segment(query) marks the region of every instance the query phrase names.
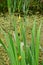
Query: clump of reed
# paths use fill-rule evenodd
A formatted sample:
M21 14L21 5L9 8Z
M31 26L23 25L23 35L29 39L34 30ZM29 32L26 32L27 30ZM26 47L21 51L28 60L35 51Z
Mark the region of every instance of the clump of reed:
M37 34L34 33L36 33L35 31L36 29L36 18L33 23L35 24L33 24L32 33L32 38L31 42L30 47L28 46L27 48L26 44L27 46L26 37L26 30L25 32L26 27L24 26L23 25L21 18L22 17L19 17L20 21L20 26L21 34L23 42L24 44L22 49L21 46L21 41L18 36L18 33L16 25L17 23L15 18L14 17L14 13L12 13L13 15L13 20L11 21L15 31L14 33L15 35L15 42L14 42L12 37L9 31L7 34L1 27L1 31L4 35L7 45L7 47L4 42L0 39L0 45L1 43L7 53L9 57L10 63L10 65L39 65L39 52L40 40L40 36L41 24L40 25L38 30L37 31ZM9 15L10 14L11 16L11 0L7 0L8 4ZM36 42L35 39L35 34L36 35ZM25 19L26 14L24 17ZM13 4L16 5L16 3ZM43 63L41 64L43 65ZM15 1L16 1L17 0L15 0ZM15 9L15 6L14 7ZM17 46L17 47L16 48L16 46Z

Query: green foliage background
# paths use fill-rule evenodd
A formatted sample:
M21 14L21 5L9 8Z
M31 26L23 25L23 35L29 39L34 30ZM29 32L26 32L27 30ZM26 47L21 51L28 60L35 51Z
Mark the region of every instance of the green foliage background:
M36 11L43 12L43 0L12 0L11 7L12 5L12 9L15 2L15 8L14 12L20 12L24 13L24 9L28 12L27 13L31 10L31 11L36 12ZM7 0L0 0L0 12L7 12L8 11L7 4ZM25 3L25 4L24 5L24 3ZM25 7L26 8L24 8L24 7Z

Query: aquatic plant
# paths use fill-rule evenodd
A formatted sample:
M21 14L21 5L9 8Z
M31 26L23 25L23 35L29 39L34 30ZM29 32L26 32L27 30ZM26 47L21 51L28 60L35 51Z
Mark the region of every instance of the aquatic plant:
M24 44L23 48L21 48L21 40L19 38L17 29L16 25L17 23L15 18L14 17L14 13L12 11L13 16L12 17L13 19L10 18L15 31L14 30L15 38L15 42L14 42L12 37L9 31L7 34L1 27L1 31L4 35L7 45L7 47L4 42L0 39L0 45L1 43L7 53L10 61L10 65L38 65L39 61L39 52L40 40L40 36L41 24L40 25L38 30L37 31L37 35L35 31L36 29L36 18L33 23L32 34L32 38L30 39L32 39L30 44L30 48L29 45L27 48L26 35L26 26L23 26L22 20L21 17L19 17L20 21L20 28L21 32L22 40ZM8 9L10 16L11 14L11 8L12 4L11 6L11 0L7 0L8 5ZM14 4L16 8L16 4L14 2ZM36 34L36 38L35 40L35 36ZM25 19L26 14L24 17ZM14 10L15 10L15 9L14 8ZM26 21L25 22L26 24Z
M36 26L36 22L35 20L33 25L32 32L32 41L29 48L29 45L27 48L26 44L27 46L26 37L25 29L26 29L22 24L22 20L20 20L20 26L21 34L24 45L24 47L23 45L24 49L22 48L21 47L21 41L18 36L18 33L16 25L16 21L17 20L13 19L14 23L13 21L13 26L15 30L15 34L14 32L15 36L15 42L14 42L10 33L11 32L6 33L1 27L1 31L4 35L6 42L8 46L6 46L4 42L0 39L0 45L1 43L7 53L10 61L10 65L29 65L27 64L32 65L38 65L39 61L39 53L40 39L40 34L41 26L40 24L38 31L37 29L36 39L36 43L35 40L35 34ZM16 46L17 46L17 47L16 48Z

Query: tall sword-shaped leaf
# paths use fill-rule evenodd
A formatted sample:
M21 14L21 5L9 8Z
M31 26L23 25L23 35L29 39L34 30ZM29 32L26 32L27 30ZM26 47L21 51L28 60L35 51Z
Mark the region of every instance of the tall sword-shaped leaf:
M40 35L41 27L41 23L40 26L38 30L37 31L37 35L36 44L35 48L36 46L35 51L36 62L36 65L38 65L39 59L39 52L40 40Z
M32 64L33 65L34 64L35 65L35 57L34 59L35 55L35 36L36 24L36 20L35 18L32 30L32 37L31 48L31 52L33 57Z
M7 0L8 11L10 15L11 13L11 3L12 1L11 0Z
M5 34L5 31L2 30L4 29L0 30L3 32L6 42L8 46L6 49L8 49L5 51L7 51L10 61L11 65L16 65L16 62L13 50L11 44L13 43L11 42L10 41L9 36L6 32ZM5 46L6 48L6 45L2 45Z
M15 39L17 46L19 55L21 53L20 48L20 41L18 35L17 27L15 26L17 25L16 18L15 20L13 15L13 20L12 24L14 28L15 32L14 35L15 33Z

